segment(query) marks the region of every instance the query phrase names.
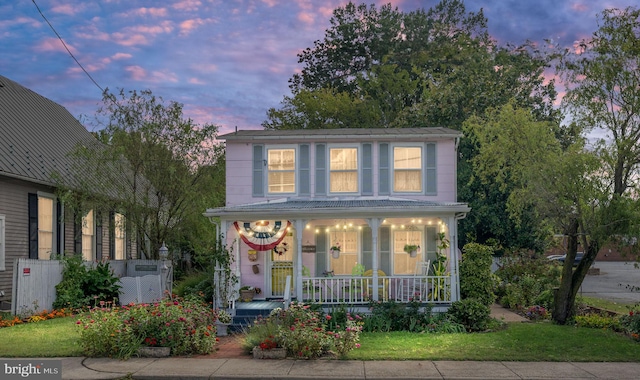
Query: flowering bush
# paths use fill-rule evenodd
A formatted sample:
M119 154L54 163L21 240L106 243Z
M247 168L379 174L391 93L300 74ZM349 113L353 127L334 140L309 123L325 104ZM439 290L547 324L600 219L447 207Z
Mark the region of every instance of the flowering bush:
M232 319L232 317L229 313L224 310L221 309L216 311L216 318L218 322L223 324L227 324L231 323Z
M292 304L291 308L282 312L282 319L285 323L280 329L278 335L288 353L296 357L311 358L319 357L329 351L332 345L331 333L326 332L318 312L310 310L308 305L298 304Z
M620 318L620 323L625 332L629 334L635 341L640 341L640 310L635 309L629 311L628 315L625 315Z
M549 315L547 310L542 306L536 305L537 306L532 306L528 308L525 312L525 317L531 320L536 321L540 320L547 319Z
M268 350L276 348L278 348L279 345L274 336L270 336L266 338L257 346L259 346L261 350Z
M347 313L347 318L345 331L333 332L334 342L334 347L336 352L340 357L344 357L352 350L360 347L359 341L359 337L363 324L362 318L358 315L352 317L350 313Z
M18 324L27 323L31 323L38 322L50 319L65 317L70 316L73 314L71 310L62 308L64 309L55 309L50 311L46 310L27 316L14 316L9 319L3 319L0 314L0 328L5 327L10 327Z
M147 346L170 347L172 355L205 354L211 352L216 341L214 322L216 317L214 312L205 304L193 299L178 299L163 301L151 304L128 305L121 308L114 308L102 307L93 309L78 320L77 324L82 328L80 342L86 356L99 357L104 356L122 358L133 356L140 346Z

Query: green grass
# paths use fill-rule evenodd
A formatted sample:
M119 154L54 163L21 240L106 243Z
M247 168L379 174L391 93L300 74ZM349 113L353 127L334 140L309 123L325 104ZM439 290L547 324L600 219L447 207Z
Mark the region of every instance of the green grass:
M11 327L0 328L0 357L59 357L82 356L82 352L79 344L79 334L75 316L74 317L59 318L33 323L22 324Z
M547 322L539 323L513 323L503 330L487 333L463 334L420 334L404 332L378 333L362 333L361 338L361 348L352 351L347 358L354 360L468 360L491 361L557 361L636 362L640 361L640 344L623 335L606 330L560 326ZM66 317L0 329L0 357L57 357L82 356L75 317Z
M509 324L507 329L489 333L463 334L418 334L403 332L379 333L363 333L360 340L361 348L354 350L348 355L348 359L359 360L466 360L493 361L558 361L635 362L640 361L640 345L627 337L610 331L604 330L555 325L549 322Z
M602 309L612 311L619 313L624 314L628 313L630 309L628 309L636 304L628 301L628 303L622 302L617 302L598 298L592 297L583 297L579 297L579 300L588 305Z

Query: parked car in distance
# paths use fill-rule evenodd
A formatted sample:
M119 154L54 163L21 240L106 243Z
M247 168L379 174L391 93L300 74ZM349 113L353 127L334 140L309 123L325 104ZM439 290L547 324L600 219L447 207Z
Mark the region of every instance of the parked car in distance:
M584 255L584 253L582 252L577 252L576 256L573 263L573 266L577 266L581 261ZM550 260L556 260L562 263L564 263L566 258L566 254L562 255L558 255L560 256L556 258L550 258Z

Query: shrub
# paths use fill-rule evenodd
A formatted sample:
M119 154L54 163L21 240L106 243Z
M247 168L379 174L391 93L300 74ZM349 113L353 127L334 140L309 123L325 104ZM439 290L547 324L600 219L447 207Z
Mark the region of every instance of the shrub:
M481 301L473 298L469 298L459 301L453 302L447 313L453 321L461 324L470 332L486 330L490 316L490 308Z
M631 310L630 310L628 314L621 317L620 320L620 324L621 328L635 340L640 341L640 311L637 307Z
M542 306L536 305L528 308L525 312L525 317L529 319L530 320L537 321L541 320L546 319L548 318L549 314L546 308Z
M358 316L353 316L349 313L345 313L345 323L341 325L334 324L334 331L327 330L326 326L332 319L331 315L322 316L320 312L316 311L309 305L293 302L288 310L278 309L273 310L267 318L258 318L254 323L245 333L242 345L245 350L250 351L256 346L265 349L274 345L286 348L288 355L305 358L317 358L334 349L338 355L344 356L353 349L359 346L358 342L362 324L362 318Z
M483 303L488 306L494 302L496 297L495 293L496 283L495 277L491 271L493 248L476 243L469 243L464 246L462 260L460 264L460 290L462 298L474 298L479 300Z
M216 340L214 323L215 315L209 306L195 299L164 300L153 304L130 305L120 308L112 308L104 307L104 301L100 308L94 308L78 320L77 324L82 328L80 342L85 355L93 357L105 357L127 358L133 355L140 346L147 346L170 347L172 355L206 354L212 351Z
M606 329L611 329L615 331L620 331L620 322L618 317L614 317L606 315L602 315L595 313L591 313L591 314L575 316L576 326L581 327L593 328Z
M553 297L552 289L559 286L561 274L561 267L543 257L527 252L509 252L502 257L502 265L495 273L500 282L496 291L500 303L504 306L519 309L523 309L533 305L541 305L548 309L552 307Z
M56 290L56 299L53 304L53 307L58 309L65 308L79 309L85 307L95 306L96 303L101 301L110 302L116 302L121 287L118 279L113 273L108 262L102 263L98 263L96 267L87 269L83 263L81 255L74 255L62 257L63 264L62 281L55 286Z

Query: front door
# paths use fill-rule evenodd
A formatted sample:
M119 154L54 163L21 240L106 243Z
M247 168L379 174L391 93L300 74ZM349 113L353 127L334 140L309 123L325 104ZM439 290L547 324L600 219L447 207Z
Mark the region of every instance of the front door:
M295 282L293 276L293 258L295 257L293 236L290 231L282 241L279 246L270 251L267 258L269 268L268 273L266 298L283 298L286 284L286 277L291 275L291 283L292 289Z

